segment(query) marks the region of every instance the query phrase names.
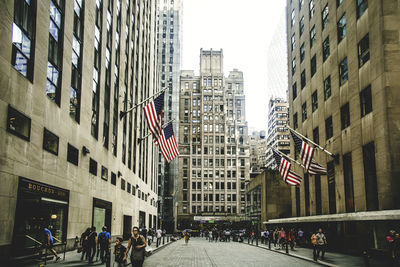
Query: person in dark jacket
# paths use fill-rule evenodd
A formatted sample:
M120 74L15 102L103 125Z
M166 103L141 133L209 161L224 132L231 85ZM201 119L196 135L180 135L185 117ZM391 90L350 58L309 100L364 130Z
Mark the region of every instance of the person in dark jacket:
M82 251L81 260L87 260L89 256L88 245L88 239L91 229L92 228L87 228L85 232L82 233L80 240L80 244L82 248Z
M124 260L125 253L126 249L127 248L122 245L123 239L120 237L118 237L116 241L116 244L114 248L115 260L117 267L122 267L126 266L126 260Z
M93 225L88 236L88 249L89 259L89 263L93 263L93 259L96 253L96 249L97 237L96 227L94 226Z

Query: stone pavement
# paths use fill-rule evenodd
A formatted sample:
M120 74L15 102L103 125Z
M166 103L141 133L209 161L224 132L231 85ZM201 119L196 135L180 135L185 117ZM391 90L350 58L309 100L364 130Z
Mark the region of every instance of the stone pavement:
M319 266L321 265L304 260L275 253L271 251L261 249L235 242L209 242L203 238L191 238L187 246L184 241L180 240L164 248L145 260L144 267L163 266L199 266L203 267L212 266L236 266L240 267L249 266L277 267L284 266L296 267L297 266L306 267Z
M65 259L63 261L63 253L58 253L61 258L58 262L55 262L54 259L47 261L46 267L57 266L73 267L82 266L106 266L105 264L101 264L101 259L98 260L92 264L88 264L88 261L80 261L81 254L75 250L73 251L66 252ZM150 248L152 251L152 253L155 253L173 242L167 242L170 238L165 237L163 245L162 242L158 248L156 246L156 238L154 238L154 242L152 242ZM44 262L39 263L35 263L22 265L19 263L18 267L22 266L31 267L37 267L41 265L39 264L44 264ZM111 255L111 266L113 266L114 260L114 256L113 252L115 243L113 243L111 247L112 248ZM126 240L123 244L126 247L128 243ZM131 266L133 265L128 265Z
M365 263L363 257L331 252L326 252L325 255L324 260L317 260L322 265L334 267L336 266L347 267L361 266L365 266ZM291 251L289 246L289 256L292 256L310 261L313 261L313 250L309 248L298 247ZM377 267L390 266L390 262L387 262L381 259L369 258L369 267ZM271 251L277 252L279 253L286 254L286 249L281 250L276 248L271 243ZM258 246L264 249L268 250L269 246L262 244L259 242ZM256 246L256 241L254 241L250 246ZM243 244L248 245L247 238Z

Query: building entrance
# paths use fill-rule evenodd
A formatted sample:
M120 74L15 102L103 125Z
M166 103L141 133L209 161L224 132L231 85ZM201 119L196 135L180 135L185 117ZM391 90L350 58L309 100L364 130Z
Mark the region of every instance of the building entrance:
M112 203L110 202L95 198L93 198L93 210L92 225L96 227L96 232L101 232L101 230L103 226L107 226L107 231L111 233L111 223L112 207Z

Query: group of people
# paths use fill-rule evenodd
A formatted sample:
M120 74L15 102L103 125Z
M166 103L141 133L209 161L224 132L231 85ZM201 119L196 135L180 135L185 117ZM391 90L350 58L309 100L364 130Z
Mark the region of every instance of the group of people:
M214 242L212 241L218 242L216 241L225 242L230 242L231 238L231 230L227 229L223 230L219 230L216 228L214 228L210 230L203 231L202 236L206 237L207 240L209 240L209 242Z
M400 266L400 233L393 230L390 230L388 235L386 236L386 240L391 259L392 259L394 267L395 266Z
M86 229L86 231L82 233L80 240L80 249L82 253L81 260L88 260L89 264L94 262L94 258L97 251L96 261L100 255L100 258L102 263L106 262L106 257L108 257L111 243L111 234L107 231L107 227L105 226L102 227L102 231L98 234L97 234L95 225L91 227Z

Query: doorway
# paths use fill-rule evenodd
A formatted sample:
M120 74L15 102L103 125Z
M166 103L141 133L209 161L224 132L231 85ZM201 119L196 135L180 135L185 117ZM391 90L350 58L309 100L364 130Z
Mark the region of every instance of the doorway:
M123 238L124 240L128 240L131 236L132 222L132 216L124 215L123 218Z

